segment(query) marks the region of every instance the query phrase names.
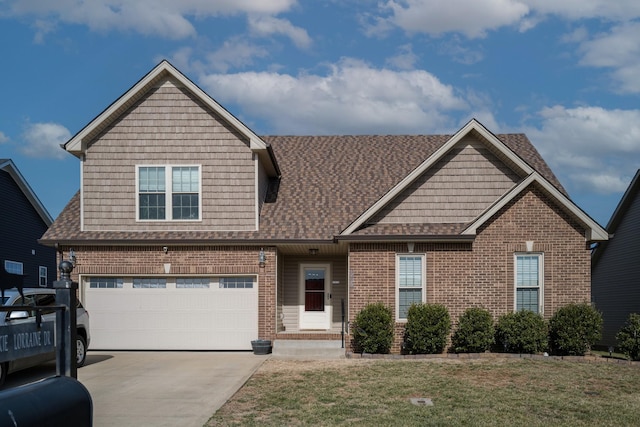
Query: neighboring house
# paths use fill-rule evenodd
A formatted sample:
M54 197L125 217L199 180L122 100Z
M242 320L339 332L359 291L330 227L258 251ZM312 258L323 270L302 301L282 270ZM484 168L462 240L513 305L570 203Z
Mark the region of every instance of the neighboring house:
M11 159L0 159L0 198L2 209L0 224L0 267L9 273L24 276L24 285L32 287L44 286L50 286L56 278L56 250L38 243L38 239L45 233L53 221L50 215L35 194Z
M446 303L454 320L469 306L484 306L496 316L519 309L530 309L549 317L562 305L590 300L590 244L608 239L607 233L574 204L527 138L523 134L495 135L473 119L454 135L372 136L258 136L165 60L75 135L63 147L81 160L81 188L41 241L58 246L65 257L74 249L81 297L92 316L93 349L250 349L250 339L285 340L341 340L342 314L349 323L367 303L380 301L392 308L398 325L393 351L399 353L407 310L412 302Z
M611 237L609 241L601 242L595 250L592 257L592 299L597 309L603 313L603 335L600 344L607 346L613 346L617 345L615 335L626 322L631 313L640 313L640 169L636 174L615 210L607 226L607 230Z

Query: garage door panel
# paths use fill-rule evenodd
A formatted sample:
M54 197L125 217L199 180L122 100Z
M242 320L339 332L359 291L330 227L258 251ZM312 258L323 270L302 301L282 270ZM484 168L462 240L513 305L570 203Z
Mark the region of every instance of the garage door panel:
M250 341L258 337L258 292L257 287L245 289L226 289L215 286L208 288L175 289L176 287L135 289L125 287L118 289L91 289L87 284L84 289L84 302L90 314L92 335L91 348L106 350L163 350L251 350Z

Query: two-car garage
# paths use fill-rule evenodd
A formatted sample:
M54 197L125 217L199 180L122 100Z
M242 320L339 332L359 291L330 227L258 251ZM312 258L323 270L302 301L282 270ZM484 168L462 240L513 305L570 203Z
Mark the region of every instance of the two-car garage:
M82 277L81 298L90 315L91 337L91 348L98 350L251 350L251 340L258 338L258 288L255 277L247 276L222 277Z

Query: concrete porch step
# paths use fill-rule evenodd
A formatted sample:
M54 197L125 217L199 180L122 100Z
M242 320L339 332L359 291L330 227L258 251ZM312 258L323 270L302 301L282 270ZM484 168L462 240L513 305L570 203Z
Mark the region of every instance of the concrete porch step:
M342 346L341 340L289 340L277 339L273 342L272 353L272 357L276 358L305 359L309 360L318 359L338 359L345 358L345 350Z

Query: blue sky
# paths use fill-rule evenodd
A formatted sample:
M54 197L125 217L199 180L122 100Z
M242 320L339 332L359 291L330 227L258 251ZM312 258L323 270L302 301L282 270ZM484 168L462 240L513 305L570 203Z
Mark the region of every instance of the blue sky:
M54 219L79 187L79 160L58 148L161 61L167 59L258 134L417 134L454 133L473 116L495 133L525 132L580 207L604 227L640 164L640 3L636 0L334 0L319 1L271 0L0 0L0 73L3 83L0 106L0 158L12 158Z

